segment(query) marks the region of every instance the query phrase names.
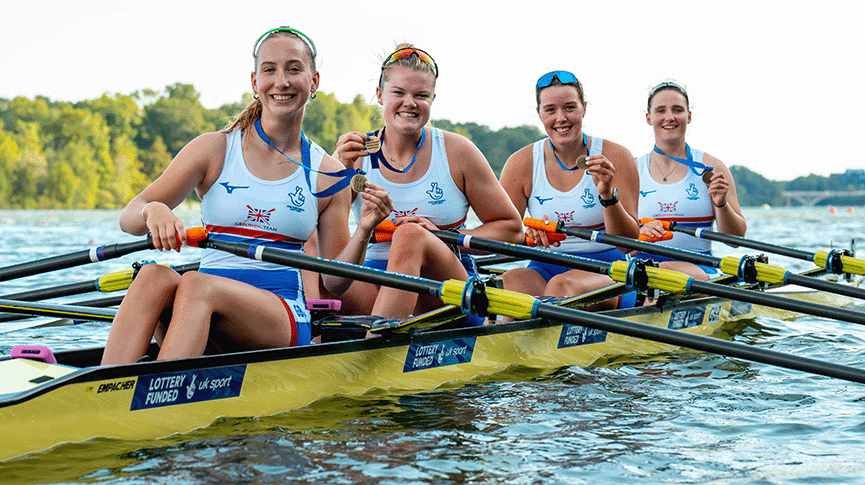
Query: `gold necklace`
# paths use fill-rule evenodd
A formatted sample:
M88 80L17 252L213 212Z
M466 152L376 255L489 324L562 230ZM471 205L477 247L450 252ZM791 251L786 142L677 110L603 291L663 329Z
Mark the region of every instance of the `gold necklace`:
M676 162L671 170L665 174L662 173L661 170L660 166L656 160L655 161L655 165L657 168L658 172L662 174L662 178L664 182L666 182L668 177L677 169L678 169L680 164Z

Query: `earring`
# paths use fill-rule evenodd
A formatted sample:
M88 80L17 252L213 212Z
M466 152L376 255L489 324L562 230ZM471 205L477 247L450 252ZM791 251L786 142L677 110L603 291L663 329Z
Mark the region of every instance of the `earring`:
M256 93L254 93L253 96L254 99L259 99L259 95Z
M316 97L316 92L311 92L310 97L310 99L315 99Z

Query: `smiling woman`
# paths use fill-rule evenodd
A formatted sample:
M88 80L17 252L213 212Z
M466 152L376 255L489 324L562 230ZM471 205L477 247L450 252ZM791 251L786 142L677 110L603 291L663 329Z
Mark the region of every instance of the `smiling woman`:
M692 150L685 140L686 129L692 118L687 90L676 81L665 81L652 88L648 95L646 121L654 130L655 145L652 151L637 160L641 186L639 212L643 226L640 233L658 244L711 255L711 242L681 233L672 234L672 238L660 240L667 231L661 221L670 222L701 229L710 229L716 223L720 233L745 236L746 222L740 208L732 173L722 161L699 150ZM664 268L682 272L703 280L720 273L717 269L658 256L651 256Z
M296 29L281 26L260 36L253 47L254 67L250 81L256 98L226 130L200 135L181 150L162 175L129 203L120 215L121 229L136 236L151 232L156 249L179 251L187 236L184 226L173 210L194 189L201 198L201 219L212 238L301 251L302 244L317 232L318 252L328 259L359 263L375 226L391 211L390 199L384 191L369 183L360 198L360 216L354 236L349 237L348 216L350 197L344 187L333 190L326 176L344 167L304 135L301 129L306 102L318 87L319 75L315 67L316 50L312 40ZM101 363L120 364L134 362L145 353L154 335L160 345L159 360L202 355L209 348L215 351L270 348L309 344L310 322L299 269L261 262L206 248L202 253L199 271L180 274L167 266L145 265L132 283L112 325ZM336 295L347 289L350 279L329 276L323 279L325 287Z
M586 102L582 84L573 73L566 71L552 71L540 77L536 84L537 111L548 137L523 148L511 155L502 172L501 182L520 214L527 212L531 218L560 222L566 226L603 231L626 237L636 237L638 232L636 219L638 180L633 158L628 150L620 145L598 137L586 135L582 130L586 109ZM607 276L550 264L533 262L526 268L513 269L503 274L504 288L535 295L545 295L561 297L577 296L613 283ZM550 241L545 232L526 228L527 237L538 244L556 251L609 262L624 259L625 255L614 247L569 236L563 241ZM634 293L602 303L602 307L611 308L633 306Z
M476 272L472 256L451 249L429 231L440 229L455 230L461 233L519 243L521 236L519 217L480 150L466 138L457 134L426 126L430 118L439 68L430 53L404 43L382 61L376 95L386 126L373 133L348 132L339 138L335 155L346 167L364 170L372 181L386 189L393 199L394 211L387 219L397 225L391 242L370 243L365 265L394 272L439 280L455 278L465 280ZM376 315L400 319L441 306L442 302L434 297L388 288L379 288L369 283L355 282L342 297L344 312ZM481 221L474 229L465 229L469 206ZM354 218L362 217L362 200L355 198L353 205ZM483 320L475 318L469 324L480 324Z

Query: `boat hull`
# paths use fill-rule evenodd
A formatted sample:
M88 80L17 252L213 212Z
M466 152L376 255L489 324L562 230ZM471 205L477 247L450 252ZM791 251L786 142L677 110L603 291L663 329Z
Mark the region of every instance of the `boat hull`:
M674 351L672 346L552 321L536 319L487 326L391 335L387 338L346 341L316 345L106 367L96 366L102 349L57 354L58 365L28 361L28 390L0 394L0 433L11 438L0 441L0 462L62 443L79 442L99 437L131 440L159 438L204 427L223 417L266 416L301 407L330 396L358 396L378 389L413 392L488 380L517 366L548 372L567 366L588 366L629 356L645 356ZM778 315L776 310L714 298L700 298L653 307L605 312L617 317L706 336L732 327L739 321L765 315ZM0 375L12 378L20 359L0 359ZM811 292L801 297L826 299Z

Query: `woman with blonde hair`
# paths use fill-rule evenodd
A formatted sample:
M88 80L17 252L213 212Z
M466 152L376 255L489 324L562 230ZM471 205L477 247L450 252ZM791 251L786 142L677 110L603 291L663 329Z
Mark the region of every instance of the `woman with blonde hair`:
M319 240L318 251L323 257L360 264L375 226L391 211L390 199L381 188L367 183L359 197L360 215L356 232L349 237L348 220L350 198L348 189L328 190L334 179L318 175L335 173L345 168L304 135L301 129L306 102L319 88L315 45L309 37L296 29L280 26L259 37L253 48L254 68L250 78L255 100L227 129L198 136L182 149L160 177L127 204L120 217L121 229L134 235L152 234L156 250L179 250L186 239L185 227L172 210L194 189L201 198L202 220L212 238L240 241L296 251L315 232ZM208 346L220 351L304 345L310 342L310 321L299 270L237 256L216 250L204 249L199 271L180 274L163 265L145 265L131 285L112 325L102 361L103 365L134 362L145 353L154 335L160 344L159 360L202 355ZM325 275L322 283L334 294L341 294L353 281Z

